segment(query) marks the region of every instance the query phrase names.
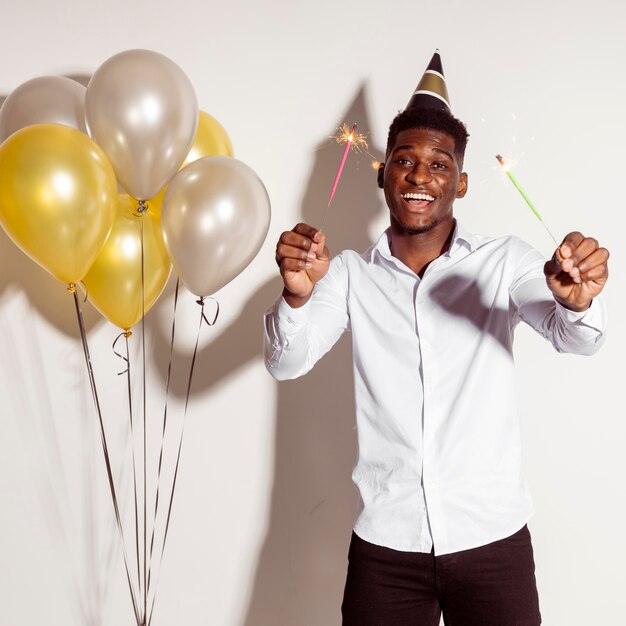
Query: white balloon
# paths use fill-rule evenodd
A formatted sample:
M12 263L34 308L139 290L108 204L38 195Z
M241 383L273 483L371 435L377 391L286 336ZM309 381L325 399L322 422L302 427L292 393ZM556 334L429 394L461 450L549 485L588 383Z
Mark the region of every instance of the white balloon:
M142 201L156 196L175 174L187 156L195 136L199 114L197 97L191 82L177 64L159 53L147 50L130 50L118 54L105 61L96 71L88 84L85 102L85 113L89 133L101 147L110 159L119 182L130 195Z
M171 181L163 199L161 222L166 246L175 270L190 291L199 296L211 295L231 281L251 262L258 252L266 237L270 221L270 201L264 185L255 172L244 163L231 157L215 156L200 159L186 166Z
M0 143L13 133L27 126L42 123L59 123L86 133L84 114L85 87L72 79L60 76L42 76L27 81L16 88L9 94L0 109Z

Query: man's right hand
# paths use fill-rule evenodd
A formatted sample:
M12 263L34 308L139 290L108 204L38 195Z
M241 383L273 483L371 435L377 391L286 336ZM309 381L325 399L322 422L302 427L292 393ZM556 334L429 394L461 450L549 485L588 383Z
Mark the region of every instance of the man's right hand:
M284 284L283 297L292 308L297 308L305 304L309 299L312 293L314 285L326 274L329 264L329 253L325 245L325 235L319 230L306 224L300 223L291 231L283 232L279 239L276 249L276 259Z

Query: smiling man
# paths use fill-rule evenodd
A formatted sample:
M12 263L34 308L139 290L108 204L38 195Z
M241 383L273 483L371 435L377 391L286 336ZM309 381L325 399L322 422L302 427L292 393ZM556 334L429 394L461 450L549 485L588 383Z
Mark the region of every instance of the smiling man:
M528 523L533 508L521 472L519 418L516 405L512 346L515 326L523 320L562 351L591 355L602 344L605 325L604 305L598 296L606 281L608 252L593 239L576 232L568 234L549 261L517 237L496 238L467 232L453 216L453 202L467 193L468 177L461 169L468 135L464 125L451 115L441 61L436 53L409 103L390 125L385 164L380 167L378 181L390 212L390 226L364 254L346 250L331 260L322 232L304 223L281 235L275 252L284 284L283 295L265 317L266 367L279 380L297 377L309 371L347 329L352 333L358 443L358 456L352 476L360 495L359 511L354 524L342 610L344 626L438 626L441 614L447 626L535 626L541 624Z

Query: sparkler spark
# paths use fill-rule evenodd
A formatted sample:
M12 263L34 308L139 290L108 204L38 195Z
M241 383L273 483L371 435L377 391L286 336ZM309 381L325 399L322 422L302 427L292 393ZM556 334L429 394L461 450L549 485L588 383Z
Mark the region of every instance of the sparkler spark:
M336 134L330 137L338 144L345 144L350 142L351 148L353 148L355 152L363 152L369 156L372 159L371 164L372 169L377 170L381 164L368 150L369 146L366 138L366 134L356 132L355 127L350 128L345 122L338 129Z
M356 152L367 151L368 145L365 134L356 132L356 124L351 128L345 123L338 128L338 132L333 136L331 138L335 140L339 144L343 144L350 143Z

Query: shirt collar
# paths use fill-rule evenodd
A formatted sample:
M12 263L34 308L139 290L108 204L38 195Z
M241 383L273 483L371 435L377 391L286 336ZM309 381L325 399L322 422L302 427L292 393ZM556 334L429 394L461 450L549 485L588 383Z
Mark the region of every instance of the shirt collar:
M477 236L463 228L459 221L455 219L455 226L450 247L444 256L453 256L459 249L464 248L471 252L475 251L479 247L481 242ZM377 241L370 250L370 261L373 261L377 252L382 256L390 260L396 259L391 253L390 244L390 226L381 235Z

